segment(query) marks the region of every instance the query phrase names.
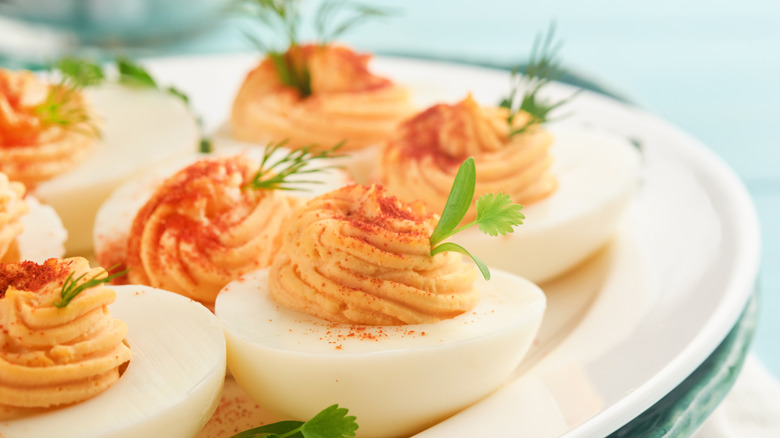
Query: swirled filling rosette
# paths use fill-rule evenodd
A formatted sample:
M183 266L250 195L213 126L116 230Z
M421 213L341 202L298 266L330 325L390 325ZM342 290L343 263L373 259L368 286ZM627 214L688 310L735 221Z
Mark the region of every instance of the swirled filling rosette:
M275 190L254 190L247 187L258 170L258 164L243 156L200 160L179 171L159 185L152 196L135 216L127 242L126 265L130 270L128 280L132 283L149 285L182 294L208 305L212 304L220 288L243 273L269 265L281 245L280 228L295 207L303 202L299 199Z
M284 231L284 250L274 261L269 274L269 289L274 299L283 306L333 322L378 325L417 324L449 318L467 311L477 304L478 294L472 285L477 271L465 263L457 253L447 253L431 258L429 238L438 221L434 215L425 213L425 208L419 204L407 205L390 196L379 186L352 185L314 199L291 218Z
M66 172L82 161L97 142L98 134L91 108L80 91L67 83L50 84L39 79L31 72L0 69L0 170L8 175L10 179L32 186Z
M379 186L350 185L313 199L297 210L285 227L284 247L270 268L252 272L227 285L218 296L214 313L222 320L228 345L228 364L237 382L264 408L285 418L302 420L314 416L325 402L348 407L358 420L360 437L409 436L474 402L499 386L518 364L535 336L545 308L545 296L538 287L516 276L496 270L488 283L458 252L467 251L453 242L442 242L454 234L473 197L474 160L467 160L456 178L449 205L440 216L429 213L422 203L403 203ZM491 196L478 201L480 230L495 235L509 232L521 222L520 207L505 196ZM295 388L307 387L306 397L300 397ZM475 259L486 279L491 273Z
M557 188L557 180L551 173L552 158L548 151L553 142L552 136L538 124L531 126L519 135L509 135L512 131L525 125L530 117L526 112L518 114L508 124L509 110L505 108L480 106L470 95L455 105L437 104L401 124L385 146L382 157L381 180L390 192L407 201L420 200L433 210L441 210L445 204L452 182L459 167L466 158L473 155L478 170L476 188L476 195L497 192L508 194L517 202L526 205L548 197ZM465 220L472 220L477 212L472 208Z
M28 260L41 262L49 258L62 256L64 252L64 244L67 234L57 214L51 207L41 204L33 197L25 197L26 187L20 182L10 181L4 173L0 171L0 262L13 262L21 260Z
M127 333L126 323L113 318L107 307L117 298L114 291L101 285L98 279L107 275L102 268L91 269L84 258L51 259L41 264L21 262L0 265L0 418L9 419L47 409L81 402L103 392L120 378L120 368L131 359L132 352L123 341Z
M285 84L281 79L272 58L266 58L248 74L235 99L231 117L232 132L236 139L260 144L289 139L288 147L294 148L313 143L325 146L345 140L344 151L354 151L378 144L393 130L398 122L412 111L409 91L388 79L372 74L368 68L369 55L355 53L346 47L330 45L309 44L304 46L292 46L283 56L299 69L306 68L310 77L310 94L305 96L296 88Z

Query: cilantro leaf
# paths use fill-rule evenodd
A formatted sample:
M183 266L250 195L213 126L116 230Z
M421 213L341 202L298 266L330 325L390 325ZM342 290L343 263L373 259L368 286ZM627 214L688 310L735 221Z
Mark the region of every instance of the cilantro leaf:
M495 195L491 192L479 198L476 203L477 215L477 221L479 228L482 232L491 236L503 235L513 232L513 227L521 223L525 217L521 212L523 206L519 204L513 204L511 199L508 195L501 193Z
M453 235L477 224L482 232L491 236L502 235L513 232L515 226L522 224L524 216L520 211L523 206L512 203L509 196L502 193L496 195L489 193L482 196L476 201L477 217L473 222L457 227L468 211L475 192L476 174L474 159L471 157L464 161L459 169L439 221L430 238L431 256L447 251L454 251L469 256L477 265L486 281L490 279L490 274L487 266L479 259L460 246L451 242L439 243Z
M305 438L347 438L354 437L358 428L355 416L348 416L348 409L344 408L340 408L335 404L328 407L319 413L300 428Z
M355 437L358 426L355 416L348 416L348 409L342 408L335 404L324 409L307 422L293 421L283 421L251 429L232 436L231 438L348 438Z

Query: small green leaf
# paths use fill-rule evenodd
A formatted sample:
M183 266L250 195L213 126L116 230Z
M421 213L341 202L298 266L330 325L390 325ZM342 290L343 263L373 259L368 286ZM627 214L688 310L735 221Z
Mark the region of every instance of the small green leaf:
M211 139L207 137L201 137L199 144L199 152L202 153L212 153L213 151L213 145Z
M189 97L185 93L178 89L172 86L170 86L166 88L167 92L172 95L175 96L180 99L187 105L189 105Z
M348 410L344 408L339 408L336 403L324 409L307 422L293 421L283 421L247 430L231 437L232 438L350 438L355 436L358 428L355 416L347 416Z
M432 256L442 252L449 251L454 251L466 255L472 259L475 263L479 269L481 273L486 280L490 280L490 273L488 268L486 264L480 259L476 257L469 253L466 249L459 245L455 243L450 242L446 242L439 245L432 249L431 254Z
M519 204L514 204L508 195L501 193L497 195L489 193L479 198L476 202L477 216L476 220L482 232L491 236L503 235L513 232L513 227L522 224L525 217L521 212L523 206Z
M120 75L119 82L126 85L153 88L157 88L157 84L148 71L138 64L127 58L117 58L117 67Z
M358 428L355 416L348 416L348 409L344 408L340 408L335 404L323 410L301 427L301 431L305 438L350 438L355 436Z
M431 236L430 241L431 247L433 247L453 234L458 224L462 221L471 205L474 194L476 183L476 171L473 157L470 157L462 163L457 173L443 211L438 224Z
M247 430L232 436L231 438L268 438L290 433L296 431L298 432L287 436L291 438L299 438L304 436L299 431L304 422L298 421L281 421L279 422L270 424Z

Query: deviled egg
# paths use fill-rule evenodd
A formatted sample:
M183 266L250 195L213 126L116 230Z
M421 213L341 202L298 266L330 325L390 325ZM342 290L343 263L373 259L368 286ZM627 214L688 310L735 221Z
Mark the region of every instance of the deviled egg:
M82 88L68 80L53 84L26 71L0 70L0 139L0 170L8 174L11 180L23 182L36 197L56 210L68 231L67 252L71 254L88 254L92 248L91 233L96 209L115 187L150 166L157 166L177 157L193 154L197 149L200 135L197 123L184 103L177 97L157 90L110 85L93 86Z
M315 173L308 173L323 164L307 155L302 164L311 166L288 173L283 169L297 159L285 161L291 157L302 157L301 151L288 151L278 147L269 149L267 157L258 149L187 158L175 166L156 170L117 189L101 207L97 215L94 233L96 259L105 266L123 265L130 269L127 279L130 283L151 285L182 294L212 307L219 290L231 280L246 272L269 265L281 242L279 230L294 209L312 195L308 190L302 192L283 190L291 185L299 187L295 181L313 180L322 184L303 184L303 188L311 187L314 192L333 189L348 183L347 175L337 169L321 168ZM273 168L280 161L281 167Z
M227 285L217 297L215 312L224 325L228 348L228 365L236 381L265 408L286 418L307 419L329 404L346 405L359 420L361 437L410 435L471 404L500 386L518 365L533 340L541 322L546 303L545 295L536 285L510 274L495 271L490 282L475 280L478 271L457 252L432 253L430 239L438 219L420 204L405 204L378 186L351 185L312 199L297 211L285 226L283 246L270 268L252 272Z
M62 307L48 303L24 321L31 324L46 316L55 318L74 312L83 316L67 322L73 327L87 327L90 333L81 337L60 325L39 327L29 333L35 347L29 347L27 361L34 360L42 341L35 337L39 330L47 330L49 340L76 335L79 343L57 346L51 349L52 355L46 363L55 373L44 379L42 361L33 373L26 372L20 364L18 354L2 355L0 362L0 413L6 414L0 425L0 435L6 438L49 436L88 438L112 438L148 436L194 437L216 409L225 374L225 342L219 321L204 307L176 294L143 286L113 286L117 300L108 306L110 311L91 311L93 304L104 307L114 294L108 287L94 285L78 293ZM51 260L42 265L19 264L20 268L4 266L18 274L26 269L32 274L56 264L50 283L42 276L4 275L2 300L21 300L28 303L46 297L60 298L59 289L73 279L75 284L87 284L97 277L83 258ZM92 390L104 378L85 378L84 372L100 370L103 365L109 366L115 354L120 367L113 370L115 380L107 389L103 385L98 392ZM53 397L68 404L26 409L14 406L34 406L35 399L45 396L51 388ZM119 336L115 353L112 347L107 350L103 333L115 333ZM13 396L13 387L25 384L24 397ZM65 397L86 390L87 399L82 401ZM34 286L47 288L48 292L38 293L24 292ZM16 333L25 328L18 324L11 329ZM116 320L97 322L106 315ZM14 315L4 313L4 324ZM88 353L84 348L94 348L94 353ZM68 272L75 274L66 280Z
M498 239L490 239L475 230L466 230L455 238L488 264L514 273L535 282L544 282L568 270L606 243L636 190L640 179L640 154L629 141L594 128L549 132L529 114L521 111L511 116L508 108L479 105L470 95L456 104L438 104L403 122L385 145L380 166L380 180L391 193L406 201L419 200L435 211L442 209L446 202L450 187L460 164L472 155L477 163L476 193L503 192L525 206L525 222L518 232ZM465 220L469 222L478 215L473 205Z

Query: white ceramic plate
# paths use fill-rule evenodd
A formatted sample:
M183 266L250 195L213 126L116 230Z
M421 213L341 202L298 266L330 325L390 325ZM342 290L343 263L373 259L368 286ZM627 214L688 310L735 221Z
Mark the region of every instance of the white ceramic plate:
M583 92L565 110L572 115L557 123L560 127L591 125L623 135L640 144L644 160L644 181L639 197L631 207L613 241L598 254L567 275L543 286L549 296L549 308L535 346L508 384L479 403L422 433L420 437L479 436L545 436L588 437L607 435L638 415L675 387L709 355L733 327L752 292L758 266L759 250L758 220L748 194L733 172L703 145L657 117L599 95ZM153 60L147 64L162 83L174 83L189 94L196 110L204 117L206 129L214 130L227 120L233 98L245 74L257 63L256 55L222 55L216 56ZM444 63L379 57L373 65L376 70L412 87L420 107L439 101L456 102L470 90L481 103L495 103L509 90L508 72ZM551 96L568 96L574 89L558 84L549 90Z

